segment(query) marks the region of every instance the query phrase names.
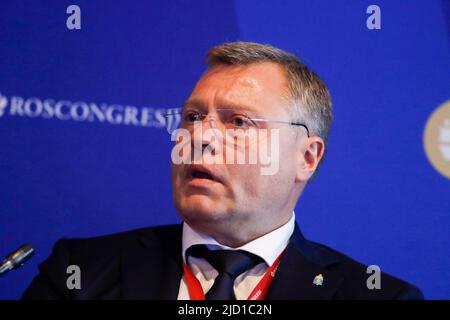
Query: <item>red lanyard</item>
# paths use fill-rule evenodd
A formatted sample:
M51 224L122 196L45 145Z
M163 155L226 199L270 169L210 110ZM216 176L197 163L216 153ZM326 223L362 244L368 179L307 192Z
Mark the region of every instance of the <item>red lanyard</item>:
M276 273L282 257L284 253L284 250L278 257L272 265L268 269L261 280L258 283L247 299L248 300L262 300L266 295L274 277ZM183 262L184 273L189 293L189 295L191 300L205 300L205 295L199 281L191 271L187 265Z

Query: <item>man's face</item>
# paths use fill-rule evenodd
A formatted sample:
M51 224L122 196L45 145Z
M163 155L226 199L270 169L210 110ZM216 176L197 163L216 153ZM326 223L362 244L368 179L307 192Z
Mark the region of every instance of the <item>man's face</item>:
M259 160L254 164L224 164L200 164L196 165L184 164L176 165L172 163L172 181L175 206L185 221L200 231L215 229L227 229L242 228L251 225L255 233L282 225L291 214L292 206L298 196L295 184L296 169L299 164L299 154L297 137L299 128L285 125L276 127L279 131L279 155L279 171L272 175L262 175ZM215 114L216 109L231 108L238 110L254 118L283 121L291 121L286 106L287 85L284 71L280 66L269 62L240 66L220 66L212 68L200 79L183 108L197 110L202 113ZM269 133L268 139L259 139L255 142L243 145L247 152L251 152L253 148L257 148L259 143L267 142L271 137ZM196 168L214 175L214 179L205 178L202 174L195 173ZM203 132L210 128L208 121L204 120L201 126ZM203 144L207 144L211 140L196 136L193 140L200 138ZM225 142L222 147L225 154L229 147Z

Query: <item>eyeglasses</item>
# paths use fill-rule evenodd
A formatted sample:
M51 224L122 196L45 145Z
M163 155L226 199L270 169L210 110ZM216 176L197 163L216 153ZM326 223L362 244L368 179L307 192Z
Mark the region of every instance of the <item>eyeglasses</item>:
M246 115L243 111L239 111L232 109L215 109L215 113L217 116L210 115L191 109L186 109L183 111L179 109L173 109L175 110L170 110L164 115L166 119L166 128L170 134L177 129L184 128L189 130L194 127L194 123L202 122L207 118L212 127L217 128L216 121L217 120L228 130L242 130L246 131L250 129L267 129L269 123L280 124L286 124L294 126L300 126L306 128L307 136L310 137L309 129L305 124L299 123L275 120L270 120L259 118L253 118Z

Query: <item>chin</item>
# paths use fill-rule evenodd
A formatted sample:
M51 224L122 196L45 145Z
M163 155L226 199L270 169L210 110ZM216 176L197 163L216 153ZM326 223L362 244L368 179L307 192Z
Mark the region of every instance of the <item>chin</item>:
M226 210L216 203L217 202L205 196L197 195L193 195L183 199L177 203L176 207L178 211L184 220L188 222L211 222L223 219L228 215Z

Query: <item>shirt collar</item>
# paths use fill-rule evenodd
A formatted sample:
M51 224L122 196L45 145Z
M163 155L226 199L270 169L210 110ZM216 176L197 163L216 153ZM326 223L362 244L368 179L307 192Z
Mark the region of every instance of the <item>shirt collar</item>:
M243 250L252 253L260 257L265 261L268 266L272 265L277 258L287 246L290 238L293 233L295 226L295 214L294 212L288 222L282 226L238 248L232 248L221 244L211 237L203 233L198 232L195 230L185 222L183 223L182 246L182 253L184 261L186 261L185 257L185 253L188 248L194 245L201 244L207 245L209 249L214 250L214 249Z

